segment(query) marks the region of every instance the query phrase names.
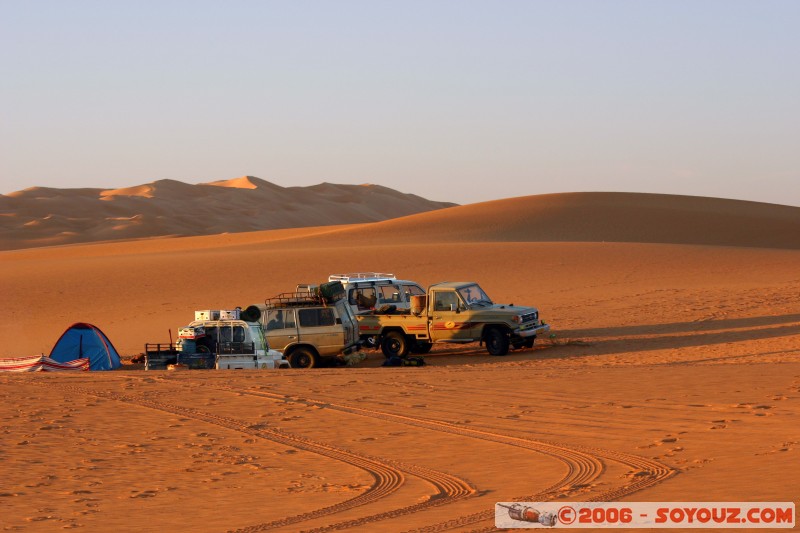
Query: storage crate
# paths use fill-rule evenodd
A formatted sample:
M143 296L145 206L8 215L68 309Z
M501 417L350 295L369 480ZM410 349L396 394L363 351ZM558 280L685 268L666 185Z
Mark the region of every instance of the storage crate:
M206 320L220 320L220 310L200 310L195 312L195 321Z
M319 286L319 295L329 301L337 301L343 298L345 294L344 287L340 281L329 281L331 282L324 283Z
M236 309L232 310L224 310L220 311L220 320L239 320L241 311L240 309Z

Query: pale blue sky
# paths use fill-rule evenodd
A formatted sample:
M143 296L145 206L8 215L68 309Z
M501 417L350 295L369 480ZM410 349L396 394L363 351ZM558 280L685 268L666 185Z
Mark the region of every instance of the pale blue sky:
M649 1L216 1L0 1L0 194L33 186L72 187L122 187L168 178L194 183L252 174L286 187L324 182L381 184L434 199L465 203L530 194L571 191L639 191L715 196L800 205L800 1L675 0Z

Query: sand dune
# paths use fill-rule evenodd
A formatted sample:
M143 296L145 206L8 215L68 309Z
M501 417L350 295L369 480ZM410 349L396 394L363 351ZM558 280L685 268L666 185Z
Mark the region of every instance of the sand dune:
M800 245L800 207L702 197L632 193L568 193L531 196L473 204L400 218L347 230L341 237L358 241L414 242L420 236L428 242L628 242L717 245L799 249Z
M135 527L174 531L251 530L454 531L492 529L494 502L515 500L710 501L797 501L800 443L796 421L800 413L800 251L796 245L796 208L708 199L585 194L530 197L454 208L378 223L0 251L0 293L8 304L0 329L0 357L46 352L70 323L87 320L101 327L126 357L141 351L145 342L164 342L199 309L241 306L340 271L386 270L428 284L448 279L476 279L496 301L536 305L556 336L502 358L491 357L478 345L435 347L424 368L381 368L382 355L372 352L360 368L262 372L148 372L138 369L74 376L58 375L0 376L0 420L4 433L3 525L37 532L66 527L94 531ZM319 192L335 197L342 191L322 185ZM573 242L543 242L542 233ZM136 222L115 214L118 225Z
M282 187L257 178L246 176L241 178L198 185L192 185L173 180L162 180L138 186L114 190L31 188L0 197L0 249L7 249L114 240L138 239L157 236L180 235L200 235L259 230L370 222L453 206L449 203L435 202L375 185L368 186L323 184L311 187ZM136 223L119 223L123 218Z

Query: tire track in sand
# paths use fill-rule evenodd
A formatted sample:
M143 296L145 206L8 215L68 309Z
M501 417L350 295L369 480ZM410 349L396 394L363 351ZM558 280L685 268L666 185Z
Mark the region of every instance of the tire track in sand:
M222 387L221 390L242 394L261 396L272 400L299 403L412 426L467 437L528 449L554 457L567 465L568 473L554 484L537 493L513 498L517 501L542 501L551 499L569 490L581 488L600 476L604 469L603 459L623 464L632 470L632 481L621 486L603 492L587 501L610 501L653 486L676 474L675 470L662 463L633 454L609 450L514 437L489 431L464 427L441 421L417 418L330 402L261 391L251 391ZM484 521L494 519L494 509L490 509L410 531L414 533L431 533L469 526ZM486 531L495 529L491 526Z
M194 409L118 393L92 391L69 385L58 385L62 388L76 393L112 400L182 416L320 455L352 465L369 473L374 481L371 487L360 495L336 504L304 513L234 530L241 533L258 532L291 525L301 522L323 517L372 503L391 494L401 487L405 480L403 472L420 478L431 484L437 491L426 500L416 504L311 530L316 532L340 529L401 516L475 495L475 487L463 479L431 469L373 457L353 452L275 429L257 428L243 421Z

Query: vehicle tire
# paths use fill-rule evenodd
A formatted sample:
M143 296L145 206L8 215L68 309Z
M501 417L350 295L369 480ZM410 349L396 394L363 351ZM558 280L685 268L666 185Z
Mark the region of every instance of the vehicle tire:
M521 340L512 343L513 348L517 350L524 349L529 349L533 347L534 343L534 338L529 338Z
M487 350L491 355L498 356L502 356L507 354L509 350L509 346L510 342L508 334L504 331L497 327L493 327L488 329L485 335L485 341Z
M386 358L395 357L405 357L408 353L410 348L409 343L403 333L398 331L391 331L385 335L381 343L382 351Z
M317 364L317 355L311 350L304 347L297 347L288 358L289 362L291 368L314 368Z
M531 338L526 339L524 343L523 344L524 347L529 349L534 347L535 337L531 337Z
M410 352L417 354L426 354L430 352L433 346L431 342L423 341L415 341L410 348Z
M196 341L196 353L203 353L207 354L214 353L214 344L212 340L208 337L202 337Z

